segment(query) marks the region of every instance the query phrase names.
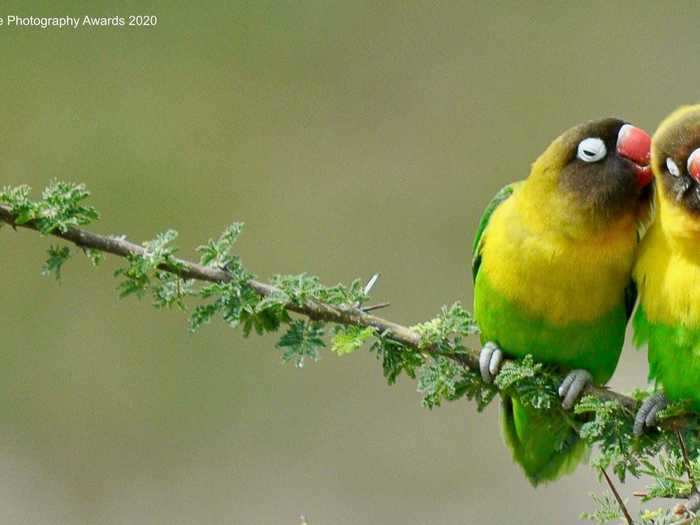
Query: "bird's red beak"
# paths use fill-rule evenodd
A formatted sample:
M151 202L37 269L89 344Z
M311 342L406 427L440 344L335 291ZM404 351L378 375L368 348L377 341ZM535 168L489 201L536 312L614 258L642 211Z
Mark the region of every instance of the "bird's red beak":
M687 169L690 176L698 182L700 182L700 148L693 151L688 158L687 165Z
M643 130L628 124L623 125L618 134L617 145L617 154L630 161L634 164L638 182L641 187L645 187L652 181L653 177L651 169L649 165L650 157L651 137ZM699 177L700 175L700 154L698 159Z

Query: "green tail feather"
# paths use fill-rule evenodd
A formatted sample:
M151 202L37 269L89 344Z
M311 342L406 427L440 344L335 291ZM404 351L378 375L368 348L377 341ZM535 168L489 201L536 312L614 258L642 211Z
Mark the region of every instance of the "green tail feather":
M511 450L514 461L521 466L530 482L535 486L543 482L553 481L563 475L573 472L580 462L588 456L588 448L571 427L562 417L554 413L535 409L524 405L514 398L504 398L501 414L501 424L505 442Z

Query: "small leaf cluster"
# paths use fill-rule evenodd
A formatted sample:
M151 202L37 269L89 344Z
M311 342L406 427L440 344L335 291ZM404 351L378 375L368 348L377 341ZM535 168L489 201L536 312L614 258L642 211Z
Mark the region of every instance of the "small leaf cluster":
M658 497L671 497L688 498L691 493L691 485L689 480L685 476L685 464L682 456L679 451L669 450L664 453L659 455L655 461L645 458L640 461L646 472L653 474L653 482L648 488L648 494L647 499Z
M476 403L477 412L482 412L498 394L498 390L495 385L484 383L479 373L474 372L470 370L466 370L457 388L457 393Z
M183 263L175 258L176 248L172 244L179 235L175 230L170 230L157 235L155 239L143 243L143 253L126 256L127 266L117 269L114 273L115 277L122 278L117 287L121 298L134 295L140 298L150 291L153 298L153 303L156 308L177 308L181 310L186 310L185 298L195 294L195 285L194 281L181 278L178 273L183 269ZM94 264L99 264L99 259L88 254Z
M353 325L347 326L342 326L338 325L332 340L332 351L338 355L344 355L349 354L361 348L364 343L373 337L375 330L371 327L362 327Z
M198 247L197 250L200 254L200 264L209 267L215 267L225 269L231 269L232 266L240 266L240 259L230 253L232 249L242 232L244 224L239 222L235 222L226 228L217 240L210 239L207 243Z
M84 184L76 184L59 181L52 181L43 191L39 200L32 200L31 195L31 187L24 185L14 187L6 186L0 192L0 203L9 206L15 225L23 225L31 223L45 236L55 232L65 233L71 228L86 225L98 219L100 215L95 208L82 203L90 194ZM42 275L50 275L60 280L62 268L71 255L70 249L66 246L51 246L48 250L48 255L42 271Z
M134 294L141 298L147 290L154 289L154 295L158 294L157 289L159 285L152 282L154 278L159 281L165 272L160 271L161 267L167 266L175 272L183 266L173 257L177 249L170 244L177 238L178 234L175 230L169 230L163 233L158 234L156 238L143 244L144 250L143 254L133 254L126 257L128 263L127 267L116 270L114 276L123 278L118 287L121 298Z
M478 333L478 329L470 313L465 310L458 301L449 307L443 306L438 316L432 320L413 326L413 328L421 337L420 348L426 348L434 346L441 350L451 351L454 348L461 346L461 342L463 337Z
M454 401L463 397L476 402L478 412L482 411L493 399L498 391L493 385L485 384L481 379L480 375L458 364L456 360L440 355L428 357L426 363L421 367L418 379L418 391L423 395L422 405L430 409L441 406L443 401Z
M263 299L247 284L255 276L245 268L239 256L232 254L231 252L243 229L243 223L233 223L215 240L210 239L206 244L196 248L200 255L200 264L227 271L229 281L208 284L200 288L195 294L207 303L197 305L190 316L189 328L192 333L198 330L201 326L210 322L216 315L220 315L227 324L234 328L242 324L245 337L254 331L259 334L276 330L282 321L290 321L284 309L273 301L262 305Z
M350 285L338 284L328 287L323 285L319 277L303 273L295 275L274 275L271 282L280 292L268 300L284 304L304 305L307 301L315 301L333 305L354 305L363 303L367 298L363 291L362 283L360 279L353 280Z
M628 472L635 476L639 476L639 457L632 452L638 444L632 436L632 416L615 400L604 400L591 396L584 396L575 407L574 414L586 416L588 420L580 428L579 435L589 443L598 445L600 453L593 462L594 466L605 469L612 465L613 471L623 483Z
M70 249L66 246L51 246L48 250L48 257L42 270L42 275L53 275L59 281L61 277L61 269L70 256Z
M309 358L315 361L319 359L319 350L325 347L324 338L324 331L321 324L317 322L302 320L292 320L286 333L282 336L276 346L284 351L282 358L284 362L292 362L296 367L300 368L304 366L305 359Z
M549 410L559 406L560 401L557 393L558 377L554 372L540 363L536 363L532 356L528 354L522 360L507 362L502 368L495 380L498 389L518 398L522 402L537 409Z
M423 396L422 403L424 407L431 408L440 406L443 400L454 400L460 397L461 392L458 393L458 386L464 373L463 369L453 360L443 356L438 355L431 357L425 365L421 368L417 386L418 390Z
M84 184L75 184L58 181L53 181L43 190L40 201L30 199L31 189L27 184L15 187L4 187L0 193L0 202L9 206L14 217L15 224L20 225L32 222L42 234L48 234L58 231L65 234L70 228L86 225L98 219L99 215L95 207L83 205L83 201L90 195Z
M613 496L607 494L603 495L599 495L591 494L595 507L596 507L595 511L591 513L585 512L580 515L580 519L591 521L597 524L602 525L613 522L620 522L624 517L619 505Z
M423 355L418 352L415 358L424 360L419 372L418 389L423 395L422 404L429 408L440 406L443 401L453 401L463 397L476 401L479 412L486 407L496 394L495 388L484 383L479 376L463 364L468 349L462 344L465 337L478 333L478 329L471 315L458 302L448 307L444 306L434 319L414 326L413 329L421 336L420 349L432 349L429 355Z
M394 385L400 375L404 374L410 378L415 380L417 372L424 362L424 356L418 351L412 348L409 348L402 344L391 338L390 334L377 334L375 340L370 349L382 363L382 367L383 375L389 385Z

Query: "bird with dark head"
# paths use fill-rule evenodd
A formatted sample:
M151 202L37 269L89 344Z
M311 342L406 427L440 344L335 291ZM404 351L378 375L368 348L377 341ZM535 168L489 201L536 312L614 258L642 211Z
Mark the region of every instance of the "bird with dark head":
M535 360L552 365L567 374L559 389L565 409L571 408L589 382L606 383L614 372L623 344L625 329L636 295L630 280L638 239L638 229L648 215L651 175L649 161L650 138L644 131L616 118L608 118L576 125L554 140L534 163L528 177L501 190L484 211L473 246L474 310L483 345L480 360L482 379L492 382L504 356L521 357L531 353ZM573 428L554 411L539 411L518 398L503 396L502 426L507 444L533 484L553 479L574 468L586 450Z
M700 220L700 106L692 106L682 108L670 116L664 121L655 135L653 146L653 169L658 181L662 197L666 200L675 201L680 209L684 210L690 215L697 216Z
M683 107L673 113L662 122L654 136L652 146L652 168L656 183L655 202L656 216L642 243L633 275L640 292L640 304L634 318L634 335L637 346L648 345L649 377L662 389L643 403L635 419L634 431L637 435L657 423L657 414L669 401L689 400L694 410L700 410L700 249L700 124L700 105Z
M645 132L614 118L577 126L561 137L563 147L569 151L569 162L561 170L561 182L563 187L576 196L582 208L587 208L591 219L597 218L601 227L605 227L606 222L634 211L636 202L642 207L648 201L638 198L644 193L647 197L652 175L649 165L649 153L650 139Z

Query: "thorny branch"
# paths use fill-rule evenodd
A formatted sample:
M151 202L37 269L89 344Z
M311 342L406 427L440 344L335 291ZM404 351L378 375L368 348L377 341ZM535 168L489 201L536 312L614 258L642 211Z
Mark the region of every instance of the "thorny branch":
M429 352L434 352L434 348L420 348L421 337L417 332L405 326L370 314L356 307L331 305L316 301L308 301L300 306L292 303L285 305L286 309L314 320L332 322L340 324L374 328L378 331L407 346ZM57 230L51 234L72 243L81 248L89 248L121 257L132 255L144 255L144 248L121 237L100 235L80 228L70 228L64 233ZM204 266L197 263L181 259L175 259L173 264L162 264L161 269L178 275L183 278L211 282L226 282L231 279L225 270ZM601 399L616 401L631 412L636 410L637 402L632 398L603 387L589 385L583 392ZM38 231L34 221L19 225L15 224L13 215L9 206L0 204L0 220L12 226ZM474 372L479 372L479 357L476 351L452 357ZM248 284L262 296L269 296L280 291L268 283L251 280Z
M291 301L282 305L285 310L304 316L311 320L328 322L348 327L371 328L382 337L390 339L422 354L446 357L457 363L460 367L479 374L479 351L467 350L456 353L444 353L435 345L427 345L417 330L368 313L388 305L384 303L364 307L357 304L330 304L313 298L302 301ZM66 227L49 230L49 234L74 244L81 249L112 254L124 258L144 257L148 255L145 247L131 242L122 236L107 236L94 233L78 227ZM209 266L174 257L165 257L157 267L161 270L188 280L196 280L211 283L228 283L234 280L228 271L216 266ZM584 394L603 402L610 401L616 402L627 412L633 415L639 403L633 398L602 387L590 385L584 390ZM36 218L19 220L11 206L0 204L0 223L6 223L15 229L20 228L47 233ZM278 287L246 277L246 285L262 298L277 297L284 295ZM662 424L665 429L676 430L684 425L685 416L667 417ZM604 469L603 474L611 487L628 523L633 523L619 495L612 485ZM686 507L691 510L697 507L698 492L694 492ZM686 465L689 469L687 452L683 446ZM374 284L376 276L369 282Z

